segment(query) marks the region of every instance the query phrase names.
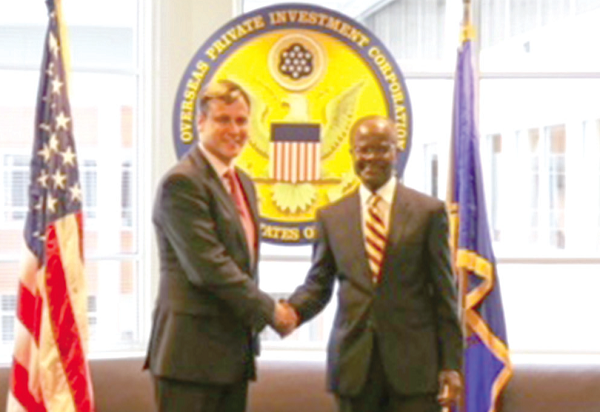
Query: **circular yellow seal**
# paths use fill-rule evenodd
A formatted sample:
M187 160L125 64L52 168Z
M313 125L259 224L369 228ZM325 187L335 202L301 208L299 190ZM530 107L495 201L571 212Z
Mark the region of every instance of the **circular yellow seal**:
M390 117L396 124L400 153L397 166L398 174L402 174L410 148L411 115L408 95L403 78L393 58L379 41L361 25L333 11L314 6L294 4L269 7L238 17L213 35L195 55L181 82L176 101L173 126L176 146L179 157L197 140L196 123L197 95L202 86L213 79L229 79L241 85L251 97L250 139L236 164L253 177L259 196L262 240L278 244L306 244L315 237L314 218L318 208L341 197L357 186L349 145L349 131L354 122L364 116L376 114Z

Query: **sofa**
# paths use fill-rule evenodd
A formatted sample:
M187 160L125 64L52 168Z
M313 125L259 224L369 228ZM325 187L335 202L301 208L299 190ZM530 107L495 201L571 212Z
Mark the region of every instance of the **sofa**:
M503 394L498 412L600 412L600 365L555 365L517 364L514 369L514 375ZM335 412L335 401L324 389L324 361L288 360L259 360L259 380L251 385L248 412ZM95 394L97 412L150 412L154 410L152 386L149 375L141 370L143 358L128 358L127 359L91 360L90 365ZM9 380L10 367L0 367L0 411L5 411Z

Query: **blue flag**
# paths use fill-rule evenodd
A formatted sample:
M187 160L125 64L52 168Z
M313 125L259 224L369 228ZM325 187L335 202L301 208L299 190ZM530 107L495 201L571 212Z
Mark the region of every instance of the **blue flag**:
M453 127L450 166L450 177L448 197L451 225L451 241L454 267L460 279L463 322L466 336L464 370L465 389L464 404L466 412L497 412L499 396L512 375L512 368L509 357L500 288L497 280L496 263L493 251L486 212L479 149L479 140L475 112L477 105L475 88L477 84L473 64L471 36L466 35L458 54L454 94ZM473 32L467 28L464 33Z

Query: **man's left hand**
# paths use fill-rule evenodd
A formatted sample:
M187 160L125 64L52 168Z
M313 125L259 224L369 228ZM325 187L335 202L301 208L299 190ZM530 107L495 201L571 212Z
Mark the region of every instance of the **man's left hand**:
M298 325L299 321L298 316L294 308L285 301L281 300L276 302L275 311L274 318L275 316L275 323L274 327L281 337L285 337L294 331L294 330Z
M454 370L444 370L439 373L439 388L438 401L442 407L449 407L452 405L457 403L461 396L462 388L462 381L460 373Z

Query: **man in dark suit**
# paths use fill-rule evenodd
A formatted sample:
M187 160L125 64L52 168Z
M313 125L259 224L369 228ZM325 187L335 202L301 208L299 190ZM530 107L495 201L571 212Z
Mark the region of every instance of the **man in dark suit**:
M321 311L331 298L335 280L338 280L338 307L328 347L327 374L328 389L336 394L340 412L434 412L455 401L461 390L462 337L457 312L457 300L449 254L447 216L443 202L410 189L399 183L393 173L396 156L396 136L394 124L385 117L371 116L359 120L351 130L352 149L355 171L362 183L358 189L335 203L320 210L317 215L318 238L314 247L312 266L304 283L293 293L288 302L297 312L302 323Z
M284 316L288 308L278 303L258 288L257 267L259 241L258 234L258 216L255 190L250 178L232 164L248 140L249 97L237 84L223 80L211 83L200 95L198 128L200 135L200 145L193 147L166 175L158 187L153 215L160 257L160 284L146 364L154 379L157 405L160 412L241 412L245 410L249 380L255 379L255 356L257 352L257 334L269 323L283 336L293 327L291 314Z

